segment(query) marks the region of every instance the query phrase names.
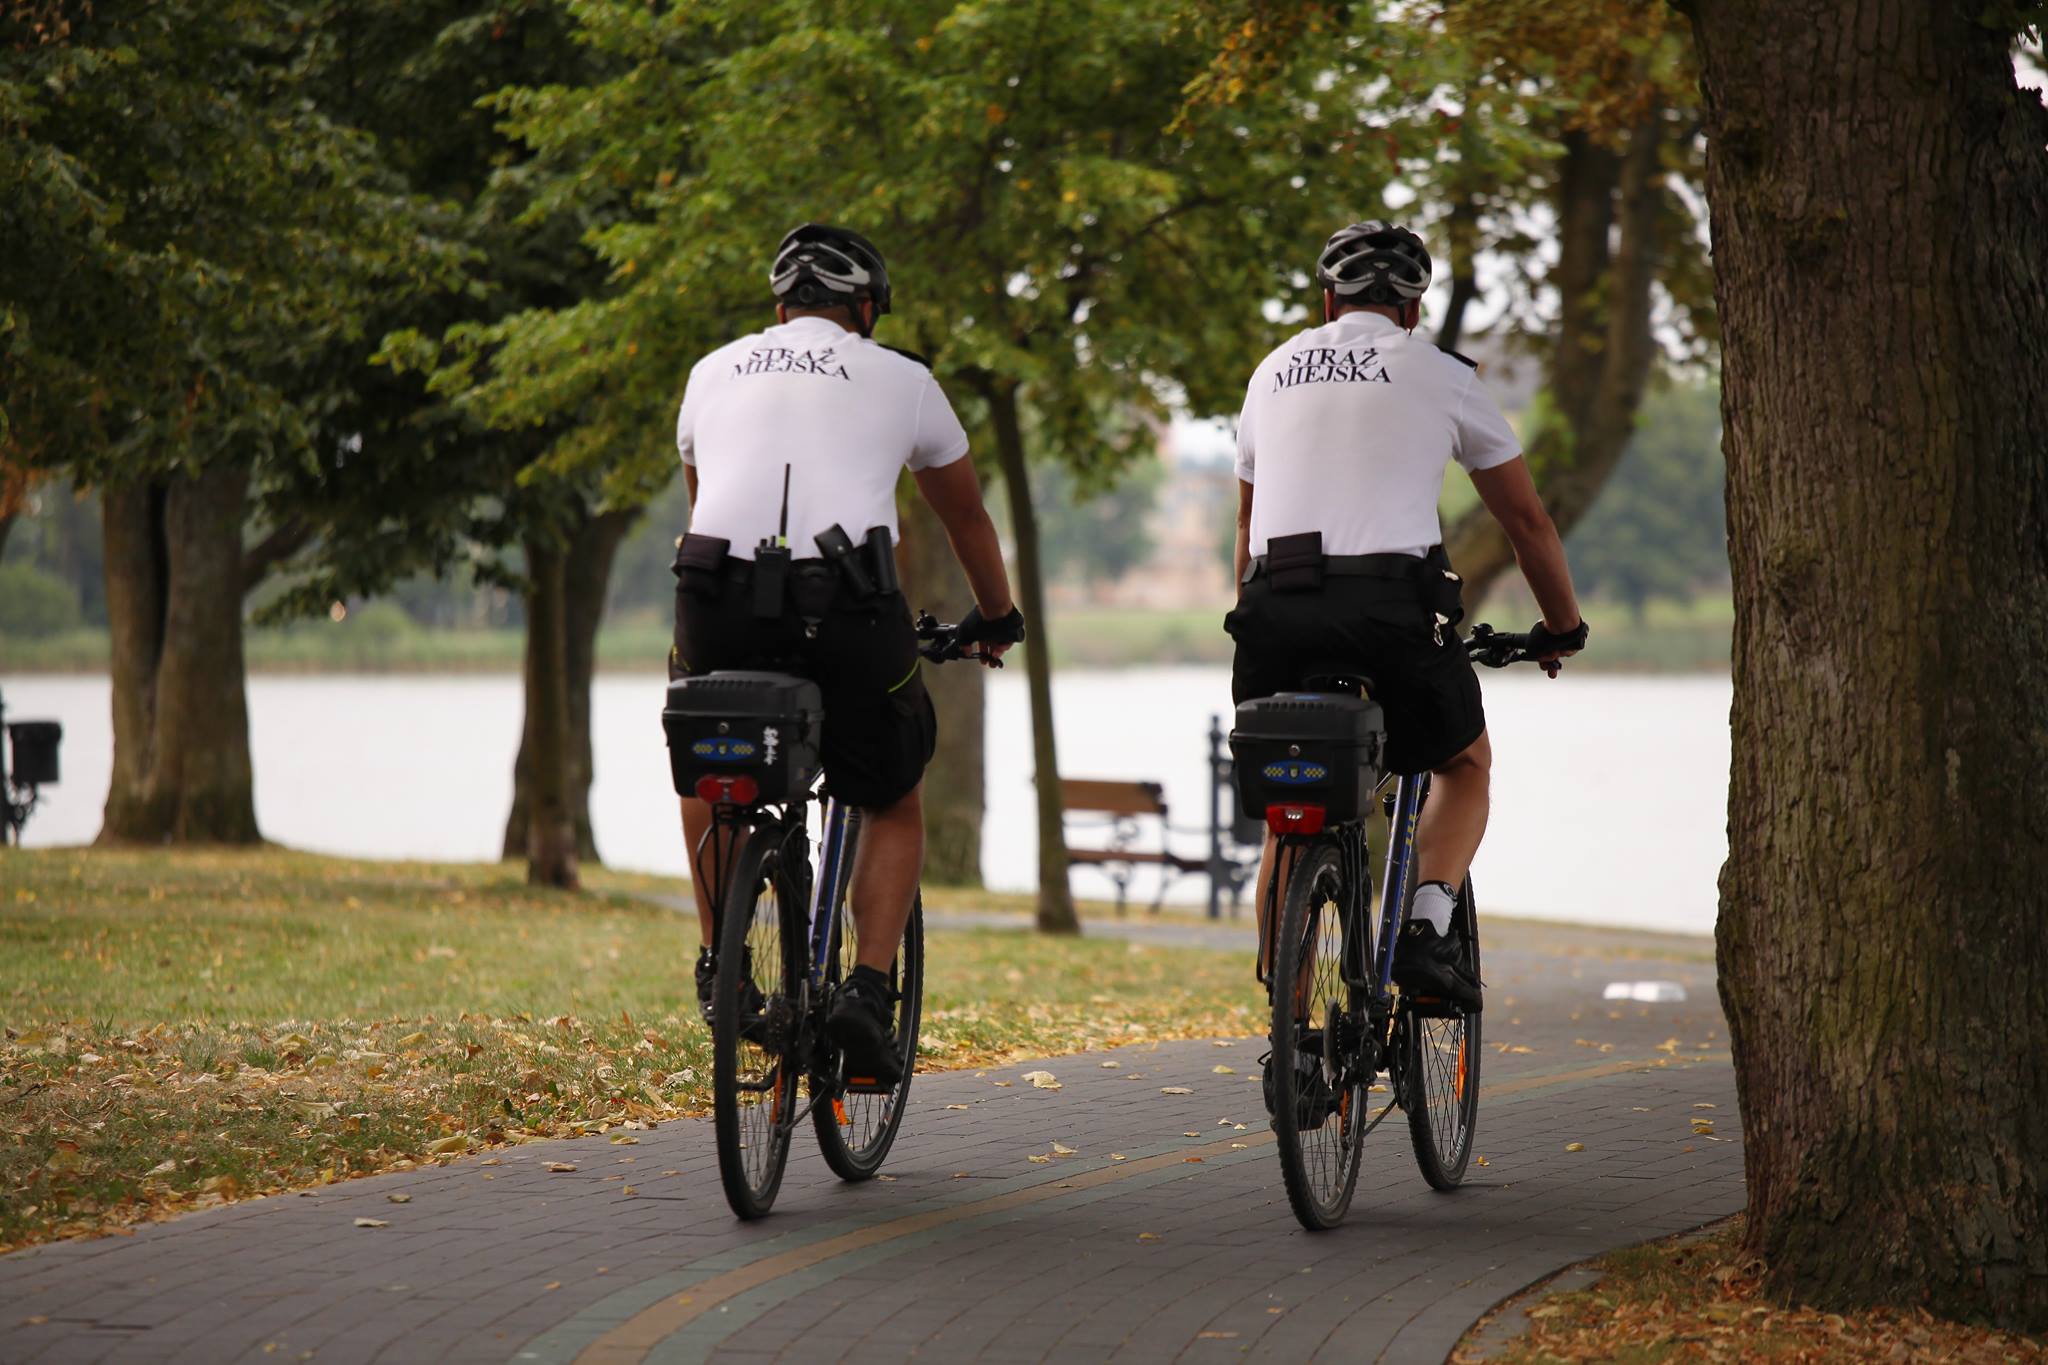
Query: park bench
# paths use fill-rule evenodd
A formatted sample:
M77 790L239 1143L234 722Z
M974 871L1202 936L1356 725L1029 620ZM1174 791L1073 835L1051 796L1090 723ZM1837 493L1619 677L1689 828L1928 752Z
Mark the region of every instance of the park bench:
M1082 829L1095 828L1105 831L1108 843L1098 847L1068 847L1069 864L1100 867L1115 885L1118 914L1126 910L1129 888L1139 866L1152 866L1161 870L1151 910L1159 910L1168 881L1181 872L1208 872L1208 861L1175 854L1170 847L1169 811L1160 782L1077 778L1066 778L1061 783L1063 813L1082 816Z

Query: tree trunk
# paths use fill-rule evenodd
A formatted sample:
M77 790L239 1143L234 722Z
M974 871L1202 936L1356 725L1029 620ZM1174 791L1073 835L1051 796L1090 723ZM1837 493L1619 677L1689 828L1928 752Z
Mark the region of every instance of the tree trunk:
M570 709L568 670L567 550L539 535L526 541L528 586L527 599L526 704L532 744L527 759L530 780L527 841L528 883L576 890L579 882L574 821L569 798L573 765L568 740Z
M1049 624L1045 606L1038 534L1014 383L991 382L984 385L1012 518L1017 566L1017 595L1031 635L1023 649L1027 666L1032 727L1038 827L1039 878L1037 924L1042 933L1078 933L1081 929L1070 889L1052 709Z
M939 720L937 749L923 781L926 830L925 879L934 884L980 887L982 827L984 811L984 669L965 663L924 669L924 678ZM905 593L913 610L928 609L943 620L956 620L971 600L943 529L921 498L907 498L900 514L902 541L897 555Z
M164 485L108 488L104 501L115 748L112 778L103 817L102 841L254 843L260 839L254 814L243 651L241 534L247 501L247 471L224 467Z
M565 668L569 698L568 726L569 772L568 798L580 862L600 863L589 811L589 793L594 780L594 757L591 738L591 690L596 662L596 642L603 618L616 551L641 514L641 509L611 511L585 518L570 544L565 569L567 624ZM515 762L514 793L501 855L508 860L527 855L532 785L531 755L535 716L530 705L525 711L520 748Z
M1657 347L1652 324L1653 286L1658 270L1657 231L1668 205L1661 160L1668 110L1656 106L1630 133L1625 151L1617 153L1576 132L1566 134L1555 192L1560 260L1549 281L1558 290L1560 312L1541 424L1529 434L1528 456L1538 487L1561 533L1566 533L1591 508L1627 447ZM1491 514L1477 504L1446 531L1445 546L1466 584L1466 603L1475 608L1495 579L1515 564L1512 547Z
M1730 545L1736 601L1730 855L1722 875L1717 949L1744 1117L1751 1245L1766 1259L1771 1291L1828 1307L1893 1301L2039 1333L2048 1324L2048 1061L2036 1038L2048 1008L2048 939L2040 921L2048 861L2048 513L2048 158L2048 119L2031 93L2016 92L2006 38L1972 9L1880 0L1851 4L1699 0L1695 13L1711 139L1708 180L1721 321Z

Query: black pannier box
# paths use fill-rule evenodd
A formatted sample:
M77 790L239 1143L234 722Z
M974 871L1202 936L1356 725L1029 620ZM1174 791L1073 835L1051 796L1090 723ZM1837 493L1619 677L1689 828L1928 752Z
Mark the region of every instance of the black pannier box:
M61 724L53 721L27 721L7 725L12 741L12 781L21 786L55 785L59 780L58 752L61 735Z
M670 754L674 786L680 795L694 795L702 777L749 777L758 784L760 802L781 803L802 798L819 773L823 707L817 683L780 673L729 671L671 681L662 718Z
M1310 804L1324 806L1328 824L1361 817L1380 778L1385 728L1381 705L1359 696L1335 693L1281 693L1246 701L1237 707L1230 741L1241 812L1247 818L1263 822L1269 805Z

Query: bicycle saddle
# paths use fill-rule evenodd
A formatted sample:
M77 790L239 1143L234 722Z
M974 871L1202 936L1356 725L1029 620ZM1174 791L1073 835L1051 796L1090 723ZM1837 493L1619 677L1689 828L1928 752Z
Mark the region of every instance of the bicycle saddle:
M1365 697L1369 700L1373 698L1375 687L1374 680L1368 675L1340 669L1312 670L1305 675L1302 690L1309 692L1348 693Z

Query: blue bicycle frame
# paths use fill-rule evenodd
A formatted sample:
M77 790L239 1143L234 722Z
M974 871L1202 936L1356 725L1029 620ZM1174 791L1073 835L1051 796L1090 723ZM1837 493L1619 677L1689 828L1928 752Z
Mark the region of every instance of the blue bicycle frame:
M827 795L823 802L817 878L813 884L809 909L810 983L814 991L821 988L826 978L828 958L832 950L833 928L848 889L861 823L860 810L844 806L837 800Z

